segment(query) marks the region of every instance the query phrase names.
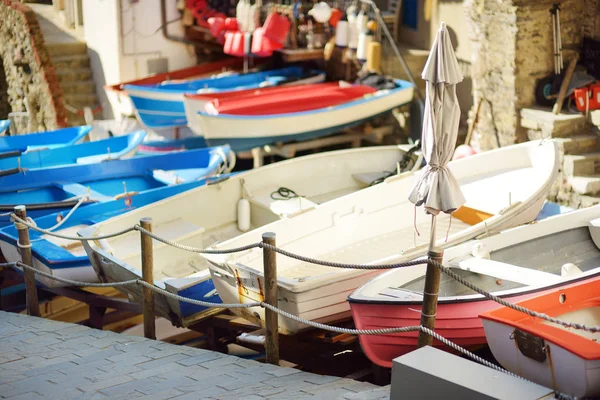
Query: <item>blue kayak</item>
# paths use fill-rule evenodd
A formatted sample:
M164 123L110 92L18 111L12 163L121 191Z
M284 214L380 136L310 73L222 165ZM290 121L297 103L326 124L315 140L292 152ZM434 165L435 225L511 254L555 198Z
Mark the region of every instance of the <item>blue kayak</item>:
M142 156L127 159L80 165L69 165L53 168L34 169L25 172L25 180L22 173L0 177L0 213L11 212L16 205L23 204L27 206L27 215L34 218L57 212L67 212L82 201L81 207L94 203L111 201L117 198L129 198L135 202L135 195L152 189L182 183L202 180L208 177L228 172L233 168L235 156L228 145L194 150L156 155ZM0 215L0 227L10 224L9 217Z
M232 174L223 175L170 186L157 187L143 191L131 198L130 204L123 198L93 204L76 209L67 219L63 213L55 213L36 218L35 222L38 227L45 229L51 228L62 222L55 230L67 235L76 236L76 231L82 227L96 224L110 218L201 186L216 183L228 178ZM30 230L30 237L32 245L33 263L36 269L61 277L86 282L98 282L97 276L80 242L59 239L42 234L34 230ZM18 232L12 224L0 229L0 248L7 261L11 262L21 260L16 245L18 239ZM49 287L58 287L66 285L49 278L39 276L35 278L43 285ZM133 235L139 235L136 231Z
M0 154L0 176L10 175L23 170L53 167L62 165L95 163L107 160L125 158L133 155L146 136L146 132L142 131L138 131L130 134L97 141L77 144L55 148L43 149L16 154L8 153Z
M50 131L12 136L0 136L0 156L7 152L17 152L22 153L33 150L38 151L44 149L56 148L75 144L81 141L88 135L92 128L91 126L79 126Z
M311 77L322 75L322 81L326 76L320 71L308 71L300 67L293 66L284 68L244 74L235 74L222 77L199 79L176 83L165 82L151 85L125 85L124 89L132 101L139 121L145 126L152 129L170 128L187 125L187 121L183 98L184 94L206 93L252 89L261 87L274 86L289 83L301 83L301 80Z

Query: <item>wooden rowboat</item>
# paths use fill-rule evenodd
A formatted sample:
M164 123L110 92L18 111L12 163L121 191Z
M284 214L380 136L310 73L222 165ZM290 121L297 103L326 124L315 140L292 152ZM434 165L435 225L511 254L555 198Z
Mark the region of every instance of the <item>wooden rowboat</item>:
M333 262L360 264L401 263L426 255L428 249L430 218L417 214L414 205L408 201L408 193L418 178L417 173L387 178L383 183L324 204L313 211L289 220L278 221L212 247L216 250L223 250L261 241L262 232L276 232L278 247L303 256ZM558 149L556 143L535 141L494 150L450 162L449 167L461 187L467 203L456 211L452 220L445 214L438 216L437 245L449 247L481 235L532 221L538 214L558 171ZM322 322L329 322L350 316L350 306L346 300L349 293L383 271L325 267L280 256L277 261L279 296L279 305L283 310L306 319ZM262 249L252 249L248 251L225 255L207 255L214 284L223 301L229 303L261 301L264 284ZM253 322L264 324L264 308L248 308L232 310ZM280 316L279 329L281 333L293 334L309 327L305 325ZM369 329L358 319L356 324L362 329Z
M196 135L202 136L209 144L229 143L235 151L243 151L264 145L282 142L300 141L327 136L358 125L366 121L412 101L413 95L413 86L408 81L395 80L397 88L377 90L363 85L352 85L342 82L335 89L327 85L310 87L294 93L263 92L253 97L244 97L221 100L218 104L212 103L208 110L199 110L189 125Z
M156 74L143 78L111 85L104 86L105 93L114 110L120 115L130 117L135 117L135 110L132 102L126 91L122 88L126 85L152 85L159 84L166 81L173 81L177 80L182 81L201 78L233 70L241 70L243 66L243 60L236 58L226 58L226 59L194 66L188 68Z
M464 243L446 250L443 263L471 283L512 303L565 286L573 282L585 282L600 275L600 251L597 246L600 242L600 206L554 216L528 225L507 230L497 234ZM349 298L356 326L362 329L419 325L425 266L385 272L356 290ZM500 304L487 299L446 275L442 275L436 319L436 332L462 347L482 345L487 342L479 314L498 308ZM394 358L416 348L417 333L360 337L362 347L371 361L385 367L390 367Z
M490 348L495 358L508 370L534 382L576 398L597 398L600 394L600 333L569 328L504 307L481 314L486 337ZM582 324L591 327L600 327L600 264L596 264L595 278L591 278L588 270L584 273L587 277L569 285L559 287L515 304L566 322Z
M139 223L139 218L153 217L153 230L157 235L189 245L204 248L280 219L294 219L332 200L369 187L396 173L399 162L402 170L418 169L421 163L399 146L379 146L329 152L294 158L241 173L217 184L194 189L81 230L79 235L92 236L121 229ZM154 242L155 284L173 293L215 303L221 302L210 277L207 261L198 254L184 251L161 243ZM113 239L82 242L98 276L103 280L112 282L141 278L140 243L139 233L134 232ZM211 312L202 307L176 301L156 294L157 313L178 326L186 326ZM141 299L141 289L137 287L122 288L135 299Z

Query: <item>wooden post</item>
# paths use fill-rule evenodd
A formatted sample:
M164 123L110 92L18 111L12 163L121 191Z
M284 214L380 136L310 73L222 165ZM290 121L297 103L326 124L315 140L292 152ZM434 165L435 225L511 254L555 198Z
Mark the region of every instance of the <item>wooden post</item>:
M263 248L264 275L265 283L265 303L278 307L277 265L276 264L276 253L273 249ZM278 316L277 312L267 309L265 311L265 326L266 330L265 337L265 341L266 357L267 363L279 365ZM262 235L263 243L276 247L276 234L272 232L267 232Z
M435 326L435 318L437 310L437 304L441 272L437 267L428 262L426 273L426 276L421 316L420 325L433 330ZM441 264L443 257L443 249L438 247L428 251L428 261L434 260ZM429 345L430 347L433 343L433 337L423 332L419 332L418 339L418 348Z
M156 340L155 327L155 315L154 292L149 288L143 286L143 314L144 336L149 339ZM153 240L154 239L140 231L141 239L142 275L144 281L153 285ZM145 229L151 232L152 230L152 218L142 218L140 221L140 226Z
M23 268L24 278L26 289L26 303L27 315L40 317L40 313L38 297L36 285L35 273L28 269ZM21 259L24 265L33 266L31 247L28 228L17 222L15 222L15 226L18 232L18 237L19 239L17 244L21 255ZM14 206L14 213L22 220L26 220L26 208L24 205ZM22 229L18 227L22 225Z

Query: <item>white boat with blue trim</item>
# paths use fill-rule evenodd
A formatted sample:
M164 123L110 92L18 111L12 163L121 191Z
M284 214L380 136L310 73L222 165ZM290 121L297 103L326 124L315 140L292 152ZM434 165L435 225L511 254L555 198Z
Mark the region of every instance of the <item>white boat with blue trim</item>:
M336 91L326 84L308 85L292 93L276 93L270 94L267 90L251 99L246 96L209 102L204 105L204 109L192 108L197 111L193 120L188 120L188 125L196 135L203 136L207 144L214 145L228 143L234 151L244 151L260 146L282 142L301 141L327 136L358 125L366 121L412 101L414 87L411 83L400 80L394 80L396 87L377 90L369 86L339 82ZM193 99L193 96L187 96L186 100ZM252 99L254 107L248 104ZM188 100L187 107L193 107ZM372 90L361 90L365 88Z
M162 129L186 126L187 120L183 102L184 94L207 93L215 93L281 85L299 85L309 83L322 82L325 78L325 74L320 71L307 70L296 66L278 69L255 72L245 74L229 73L224 76L219 76L182 82L163 82L158 84L138 85L124 85L124 89L135 107L135 114L142 125L150 129Z
M377 146L308 155L272 164L238 174L216 184L203 186L98 223L78 232L82 236L90 237L120 230L138 223L141 218L149 217L153 219L152 231L160 237L195 247L206 248L214 244L237 236L247 231L281 219L294 218L332 200L377 184L398 171L408 171L420 168L422 157L403 146ZM199 254L185 251L154 241L154 283L171 293L211 302L221 302L212 282L206 261ZM141 278L140 232L131 232L115 238L82 242L100 280L112 282ZM211 313L203 307L180 302L159 294L155 294L157 313L179 326L186 326ZM141 299L141 288L137 286L118 287L137 301Z

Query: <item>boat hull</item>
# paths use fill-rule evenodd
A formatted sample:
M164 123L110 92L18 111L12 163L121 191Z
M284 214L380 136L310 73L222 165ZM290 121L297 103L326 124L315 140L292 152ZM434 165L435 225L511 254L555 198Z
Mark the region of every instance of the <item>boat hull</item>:
M563 393L579 398L600 395L600 359L587 360L573 353L561 346L546 342L548 352L551 356L542 362L537 361L525 356L515 344L513 337L515 327L494 321L483 319L483 325L490 348L497 361L507 369L535 382Z
M186 327L222 309L209 308L180 301L160 293L154 293L156 315L167 316L175 326ZM117 282L129 280L142 279L141 271L121 264L119 260L103 250L92 250L85 241L83 245L90 258L94 270L101 282ZM220 304L221 300L208 273L203 276L195 278L193 284L183 288L177 288L164 282L155 281L155 285L173 294L218 304ZM138 285L120 286L119 290L127 294L133 301L141 303L143 298L142 287Z
M388 178L379 184L355 193L333 200L295 218L280 220L212 246L212 250L225 250L249 245L260 241L263 232L274 232L277 236L277 245L280 249L306 257L338 263L383 264L405 263L427 255L428 235L417 235L415 231L414 213L414 205L407 200L399 200L398 193L407 193L418 177L417 173ZM451 162L449 166L465 194L467 201L463 215L454 219L447 229L438 229L436 243L443 248L454 246L476 237L533 221L538 214L558 171L558 149L556 143L530 142ZM278 287L281 307L288 307L289 311L308 319L331 320L350 311L350 306L341 295L361 286L371 277L374 282L384 270L380 269L372 271L327 267L283 256L278 258ZM206 254L216 286L224 302L247 303L259 300L264 284L261 249L252 249L247 251L225 254ZM282 332L295 333L306 328L295 324L285 318L280 318L279 323ZM489 216L474 222L464 221L468 210L486 212ZM421 266L387 271L413 271L415 279L424 275L425 268ZM438 227L447 224L450 217L444 214L438 218ZM513 192L512 203L501 198L502 193ZM253 310L264 326L262 310ZM428 227L431 221L428 217L418 225ZM526 184L513 184L518 175ZM498 165L497 160L512 160ZM480 324L478 336L483 337ZM403 326L401 322L392 326ZM418 323L418 311L415 317Z
M332 322L350 317L350 311L345 298L357 287L366 282L382 271L358 271L351 277L343 281L336 281L326 286L300 293L296 293L282 288L278 288L278 305L280 309L304 319L322 323ZM214 284L221 298L224 303L246 303L265 300L261 289L265 287L264 275L250 273L241 269L234 269L234 275L227 276L223 272L211 268ZM265 322L265 309L258 307L244 309L236 308L231 311L258 325ZM311 327L307 325L284 317L279 317L279 334L291 335Z
M413 87L406 82L398 81L400 87L389 91L381 91L359 100L352 101L338 106L309 111L294 113L253 116L225 115L210 115L205 112L198 113L194 121L190 126L196 134L204 137L209 144L218 143L229 143L236 152L250 149L254 147L280 142L300 141L329 135L351 127L359 125L370 119L386 113L399 106L409 103L413 97Z
M479 314L502 307L497 303L490 300L482 299L478 301L473 301L449 303L438 303L435 324L435 332L454 343L462 347L480 346L487 343L485 332ZM366 330L404 327L409 326L420 326L421 304L414 304L400 305L350 302L351 311L357 329ZM409 332L387 335L360 335L359 340L364 353L373 363L386 368L391 368L394 359L417 348L418 332ZM532 297L534 294L505 298L511 302L523 300ZM433 345L448 350L452 350L435 339Z
M81 282L92 283L98 282L98 278L90 264L71 267L48 265L41 260L34 256L33 259L33 266L36 270L41 271L56 277L73 280ZM0 249L4 258L9 262L20 261L21 257L17 245L0 239ZM71 286L69 285L41 275L36 275L36 281L48 288L54 288ZM22 267L17 269L22 272Z
M367 148L342 150L299 157L244 172L218 184L209 186L172 198L161 203L120 216L80 231L80 234L93 235L117 229L114 225L129 226L142 217L152 216L155 234L195 247L206 246L205 241L219 240L240 234L237 208L244 195L250 204L250 221L252 226L262 226L276 220L310 212L315 206L364 188L375 182L377 178L393 173L395 166L410 157L417 161L402 168L420 169L422 157L397 146L375 146ZM167 287L170 281L171 290L181 293L184 289L192 290L195 285L203 284L204 280L197 281L196 273L204 268L206 277L210 278L207 262L201 256L161 244L154 244L155 273L158 274L158 265L167 272L164 279L155 274L157 282ZM94 267L109 282L122 280L125 276L117 272L120 268L129 272L139 270L139 243L130 244L129 239L118 239L103 241L87 241L84 245ZM187 324L210 311L206 310L197 315L182 307L163 308L160 315L178 324ZM283 185L307 196L305 201L299 202L273 199L270 195ZM332 294L343 307L349 289L344 289ZM172 223L173 215L165 210L179 210L177 224ZM308 182L309 178L320 174L321 178L318 182ZM184 274L176 272L190 265L194 267ZM195 204L207 204L199 210ZM193 294L193 299L206 300ZM318 292L313 303L318 303ZM303 315L307 315L304 310L297 310ZM282 299L281 306L287 307ZM100 262L99 256L105 260ZM130 240L140 240L136 237ZM348 315L348 309L343 311Z
M180 127L188 124L184 102L184 94L189 93L196 93L196 90L168 90L157 88L146 88L127 85L125 89L134 105L136 116L142 125L150 129L160 129ZM254 83L247 84L238 87L234 86L221 89L215 89L216 92L237 91L260 87L261 81L257 81ZM295 81L289 84L296 85L321 82L325 79L325 74L321 73L320 74ZM284 76L293 76L295 70L290 69L289 71L283 71Z
M539 317L534 317L506 307L480 314L491 351L499 363L508 370L534 382L575 398L597 398L600 394L600 333L565 327L545 320ZM516 302L517 305L569 323L580 324L590 327L597 326L600 319L600 298L598 291L600 284L599 274L592 278L583 279L540 294L528 300ZM590 230L597 230L600 220L590 221Z
M234 58L229 58L224 60L198 65L170 72L157 74L144 78L112 85L106 85L104 88L108 99L119 120L118 116L135 117L135 108L128 94L121 88L125 85L141 85L156 84L174 79L181 80L206 77L216 73L220 73L226 70L236 70L242 68L243 63L240 59Z

